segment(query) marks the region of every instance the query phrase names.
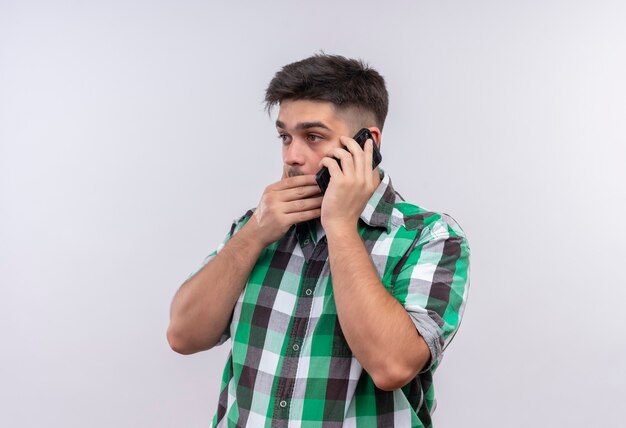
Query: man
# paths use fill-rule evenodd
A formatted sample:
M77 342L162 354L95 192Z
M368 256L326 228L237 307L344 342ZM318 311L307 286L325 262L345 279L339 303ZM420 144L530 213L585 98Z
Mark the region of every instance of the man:
M268 109L278 104L277 131L282 142L283 178L265 189L257 207L234 222L223 244L182 285L173 299L168 337L172 349L183 354L197 353L232 339L232 348L223 375L221 392L213 427L342 427L429 427L435 406L432 377L446 347L458 329L467 296L469 249L464 233L452 218L406 203L393 189L389 176L378 168L372 169L373 144L380 145L389 100L383 77L360 61L322 54L285 66L270 82L265 98ZM322 196L314 174L324 166L331 172L330 184ZM363 127L369 129L375 141L368 140L362 149L350 137Z

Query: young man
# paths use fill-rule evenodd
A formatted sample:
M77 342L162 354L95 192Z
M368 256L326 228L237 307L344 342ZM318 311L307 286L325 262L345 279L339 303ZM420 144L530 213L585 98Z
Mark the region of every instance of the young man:
M443 351L458 329L467 297L469 248L463 231L452 218L405 202L393 188L389 176L378 168L372 169L373 144L380 145L388 104L388 96L383 77L360 61L322 54L285 66L270 83L265 95L268 109L279 103L276 127L282 143L283 179L266 187L257 207L234 222L223 244L181 286L173 300L167 337L172 348L183 355L198 352L232 339L232 350L224 370L220 397L213 427L342 427L429 427L435 405L432 381ZM323 165L329 169L332 178L323 196L314 175ZM351 137L362 127L369 128L375 141L367 140L363 150Z

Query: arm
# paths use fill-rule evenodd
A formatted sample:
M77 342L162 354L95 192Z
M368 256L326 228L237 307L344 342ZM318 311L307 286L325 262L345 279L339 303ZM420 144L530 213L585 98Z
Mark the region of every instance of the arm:
M429 347L420 335L404 307L383 286L357 231L358 218L380 181L377 169L371 171L372 141L365 142L364 151L351 139L342 137L341 141L349 151L339 148L329 154L341 160L342 169L332 157L325 157L320 163L329 169L332 177L322 205L322 223L327 235L330 265L333 281L333 290L339 321L351 350L380 389L391 390L404 386L424 367L431 357Z
M235 304L259 256L265 247L280 238L293 224L319 217L320 213L321 197L315 197L320 192L313 175L287 178L267 187L254 214L241 230L232 237L215 257L196 274L182 285L174 297L170 312L170 323L167 333L168 342L174 351L183 354L189 354L208 349L215 346L228 324Z
M251 271L263 248L255 238L247 223L242 229L231 238L217 255L195 275L181 286L174 297L170 311L170 323L167 333L168 342L173 350L182 354L190 354L211 348L215 345L226 328L235 304L244 286Z
M430 359L430 350L419 334L405 309L383 286L355 226L327 230L329 258L333 281L333 290L339 321L347 341L352 351L361 364L371 376L377 386L384 390L393 390L403 386L416 376Z

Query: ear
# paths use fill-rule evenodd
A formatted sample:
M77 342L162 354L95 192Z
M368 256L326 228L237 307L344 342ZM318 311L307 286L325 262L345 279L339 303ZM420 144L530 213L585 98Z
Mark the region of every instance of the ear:
M382 133L378 127L370 127L367 129L369 129L375 141L374 140L375 143L378 147L380 150L380 146L382 135Z

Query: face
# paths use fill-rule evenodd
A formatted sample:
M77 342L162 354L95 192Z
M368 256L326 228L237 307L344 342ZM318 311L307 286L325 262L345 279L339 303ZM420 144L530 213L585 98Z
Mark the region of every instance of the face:
M334 148L341 147L339 136L347 136L351 137L354 131L346 118L342 118L336 111L333 104L329 102L304 100L284 100L281 104L276 124L279 137L282 143L283 173L283 179L290 176L314 174L320 169L319 161Z

